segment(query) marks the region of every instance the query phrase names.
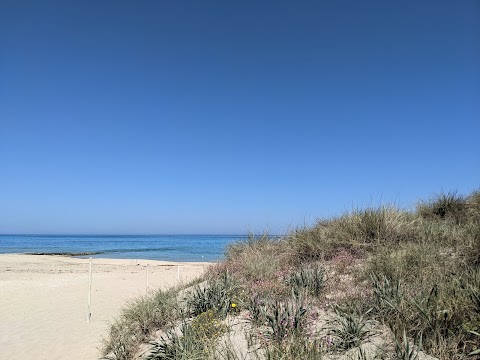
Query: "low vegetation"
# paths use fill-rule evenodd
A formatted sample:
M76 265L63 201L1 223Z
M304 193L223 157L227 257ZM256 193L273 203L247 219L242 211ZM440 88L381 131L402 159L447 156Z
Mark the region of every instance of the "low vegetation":
M104 358L114 359L343 359L426 359L427 355L441 360L480 359L480 192L476 191L466 196L450 193L441 194L419 203L413 212L390 206L354 210L332 219L321 219L313 227L297 229L284 237L252 236L228 247L224 261L211 267L198 284L156 293L130 304L112 327L103 351Z

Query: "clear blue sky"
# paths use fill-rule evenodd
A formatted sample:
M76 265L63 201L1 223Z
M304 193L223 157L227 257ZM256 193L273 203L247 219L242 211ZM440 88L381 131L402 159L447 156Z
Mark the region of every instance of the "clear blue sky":
M480 186L480 4L479 0L423 1L185 1L175 0L109 1L41 1L3 0L0 4L0 233L243 233L247 231L279 233L321 217L338 214L352 207L393 201L407 207L435 192L453 190L466 193Z

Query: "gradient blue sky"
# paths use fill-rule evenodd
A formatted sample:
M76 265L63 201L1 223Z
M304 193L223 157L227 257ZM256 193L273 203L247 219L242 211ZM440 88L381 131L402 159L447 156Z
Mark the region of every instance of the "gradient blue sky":
M131 1L41 1L3 0L0 4L0 233L243 233L247 231L279 233L322 217L338 214L353 207L394 201L405 208L436 192L452 190L467 193L480 185L480 4L479 0L383 1L181 1L165 0Z

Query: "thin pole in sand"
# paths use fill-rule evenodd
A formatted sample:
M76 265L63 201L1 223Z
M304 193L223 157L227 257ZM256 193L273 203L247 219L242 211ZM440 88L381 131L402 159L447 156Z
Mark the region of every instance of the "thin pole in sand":
M91 313L91 296L92 278L92 257L90 257L89 260L89 282L88 301L88 306L87 323L90 323Z
M177 269L177 279L181 278L180 277L180 266L178 266Z
M146 295L148 295L149 281L149 264L147 264L146 267Z

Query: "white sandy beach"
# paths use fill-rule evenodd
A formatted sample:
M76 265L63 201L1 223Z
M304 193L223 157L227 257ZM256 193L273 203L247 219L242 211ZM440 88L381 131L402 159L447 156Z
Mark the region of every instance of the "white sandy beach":
M91 307L91 322L87 323L88 276L89 260L57 256L23 255L10 255L0 255L0 359L16 360L33 359L56 359L91 360L98 359L102 336L108 335L109 324L128 300L144 295L146 290L146 265L149 264L149 289L165 288L182 281L189 281L202 273L208 263L182 263L139 260L93 259ZM176 275L180 266L180 280Z

